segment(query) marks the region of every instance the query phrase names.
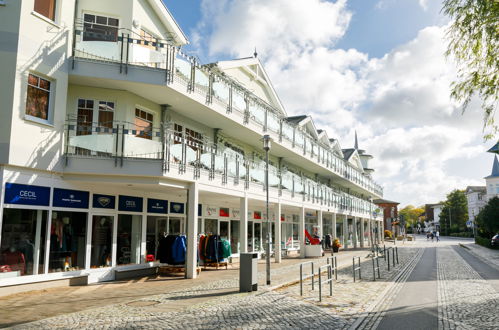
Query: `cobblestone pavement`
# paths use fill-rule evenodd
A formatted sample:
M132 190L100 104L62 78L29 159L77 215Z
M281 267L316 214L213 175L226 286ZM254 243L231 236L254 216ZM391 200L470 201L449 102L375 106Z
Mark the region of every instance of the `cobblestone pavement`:
M481 246L477 244L467 244L465 245L464 245L473 255L479 258L483 261L487 263L491 266L496 268L499 269L499 250L494 250Z
M380 260L381 279L372 281L372 260L365 258L367 251L346 252L338 255L340 270L333 287L333 296L329 298L327 285L323 286L323 302L318 302L318 287L313 292L309 286L305 286L303 298L299 293L299 286L295 281L298 274L298 264L288 264L272 269L273 284L281 284L276 288L261 288L257 293L238 293L238 278L226 278L212 281L188 288L182 287L164 294L157 294L134 300L62 315L16 326L15 329L84 328L101 329L114 328L214 329L373 329L377 327L397 294L402 294L403 283L409 276L420 259L425 247L436 246L437 252L439 329L496 329L499 322L499 294L451 248L460 242L445 240L438 243L421 240L416 243L407 241L404 246L397 243L399 254L399 264L388 272L384 259ZM352 273L352 255L362 255L362 280L353 282ZM324 259L314 259L317 265L326 263ZM265 277L264 272L259 272L259 283ZM289 285L282 285L287 280Z
M473 269L469 265L463 258L450 247L444 247L437 250L438 282L438 298L439 328L444 329L497 329L499 326L499 293Z

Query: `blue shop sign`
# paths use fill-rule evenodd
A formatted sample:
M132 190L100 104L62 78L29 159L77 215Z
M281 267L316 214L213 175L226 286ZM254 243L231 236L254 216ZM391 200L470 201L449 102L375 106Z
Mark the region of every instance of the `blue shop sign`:
M54 192L52 205L55 207L74 208L78 208L87 209L89 206L89 192L85 191L73 190L66 189L54 188Z
M139 197L129 196L120 195L119 198L119 203L118 207L119 211L141 212L143 211L143 198Z
M170 202L170 213L179 214L184 214L184 203L182 203Z
M168 200L150 199L150 197L147 201L147 209L148 213L152 213L167 214L168 212Z
M93 195L93 208L114 209L115 209L115 196L110 195L94 194Z
M7 204L29 205L46 206L50 206L50 187L39 186L10 183L6 182L5 186L4 203Z

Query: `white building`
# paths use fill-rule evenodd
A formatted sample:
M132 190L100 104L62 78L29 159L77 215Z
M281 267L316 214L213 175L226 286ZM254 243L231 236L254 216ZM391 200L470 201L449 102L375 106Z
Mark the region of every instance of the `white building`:
M371 233L377 233L382 240L381 218L372 219L375 207L370 201L383 195L382 188L373 181L368 161L372 157L357 148L345 155L337 139L331 139L324 130L318 130L310 116L289 117L259 60L253 57L203 65L181 51L187 39L161 0L100 1L92 0L5 0L0 7L0 38L2 119L0 133L1 194L0 207L0 287L66 279L83 279L93 282L111 280L127 272L145 273L158 265L158 248L159 240L166 234L187 234L186 278L196 277L197 243L198 234L217 234L230 241L233 255L249 251L262 252L265 230L265 172L262 136L267 133L272 139L269 170L270 216L276 262L280 262L281 250L295 248L305 257L305 231L315 228L340 239L345 248L368 246Z
M467 199L468 216L470 223L474 223L476 217L479 213L485 206L487 203L487 190L485 186L468 186L465 191Z
M431 206L432 210L433 208L433 220L431 224L432 228L432 231L440 230L440 214L444 206L443 204L436 204Z
M495 156L492 170L491 175L490 175L486 177L485 176L486 184L487 201L492 198L496 196L499 196L499 162L497 156Z

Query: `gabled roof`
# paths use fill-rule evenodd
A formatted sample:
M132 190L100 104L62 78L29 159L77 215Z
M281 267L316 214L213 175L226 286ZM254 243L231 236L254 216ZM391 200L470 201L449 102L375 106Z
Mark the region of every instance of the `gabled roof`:
M346 160L363 172L364 170L364 168L360 159L360 157L356 149L343 149L344 159Z
M162 0L148 0L151 7L155 12L165 27L167 27L169 31L172 31L172 38L178 47L189 43L186 36Z
M313 137L317 139L319 138L318 132L312 119L311 116L303 115L299 115L301 116L293 116L285 118L285 120L294 125L305 128L306 131Z
M499 154L499 142L497 142L494 146L490 148L487 152Z
M344 159L348 161L352 156L356 150L352 148L348 148L350 149L342 149L342 152L344 156Z
M318 137L319 141L328 146L331 146L330 141L330 140L327 135L327 132L325 130L319 129L318 131L317 129Z
M331 146L336 153L341 157L344 158L344 155L338 140L333 138L332 138L330 139L329 139Z
M291 116L284 119L290 123L297 125L300 125L301 122L307 119L308 120L310 120L310 118L305 115L302 115L298 116Z
M496 155L494 161L491 175L485 178L485 179L490 178L499 177L499 162L497 157Z
M378 205L381 204L392 204L396 205L401 204L397 202L384 199L377 199L373 200L373 202Z
M262 84L262 85L267 91L274 106L284 115L287 115L283 105L278 96L263 66L257 57L247 57L243 58L225 61L220 61L215 64L223 71L238 68L244 70L248 74L256 81Z
M470 186L466 187L466 193L477 192L481 192L485 193L486 191L486 186Z

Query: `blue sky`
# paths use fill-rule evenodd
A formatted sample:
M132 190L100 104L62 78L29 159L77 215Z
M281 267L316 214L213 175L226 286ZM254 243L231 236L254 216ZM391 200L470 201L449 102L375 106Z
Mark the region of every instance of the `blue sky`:
M325 129L330 137L338 138L343 148L352 147L354 134L358 132L361 147L374 155L375 179L385 187L385 198L400 201L403 206L407 204L419 205L443 200L446 194L455 188L464 189L468 185L485 185L483 177L490 173L493 157L485 152L492 143L483 141L481 115L478 102L474 102L463 117L460 105L449 98L449 85L456 77L455 66L444 55L446 47L445 33L447 20L440 12L441 0L196 0L163 0L192 43L184 48L188 53L198 56L204 63L252 55L254 47L289 115L311 114L318 129Z

